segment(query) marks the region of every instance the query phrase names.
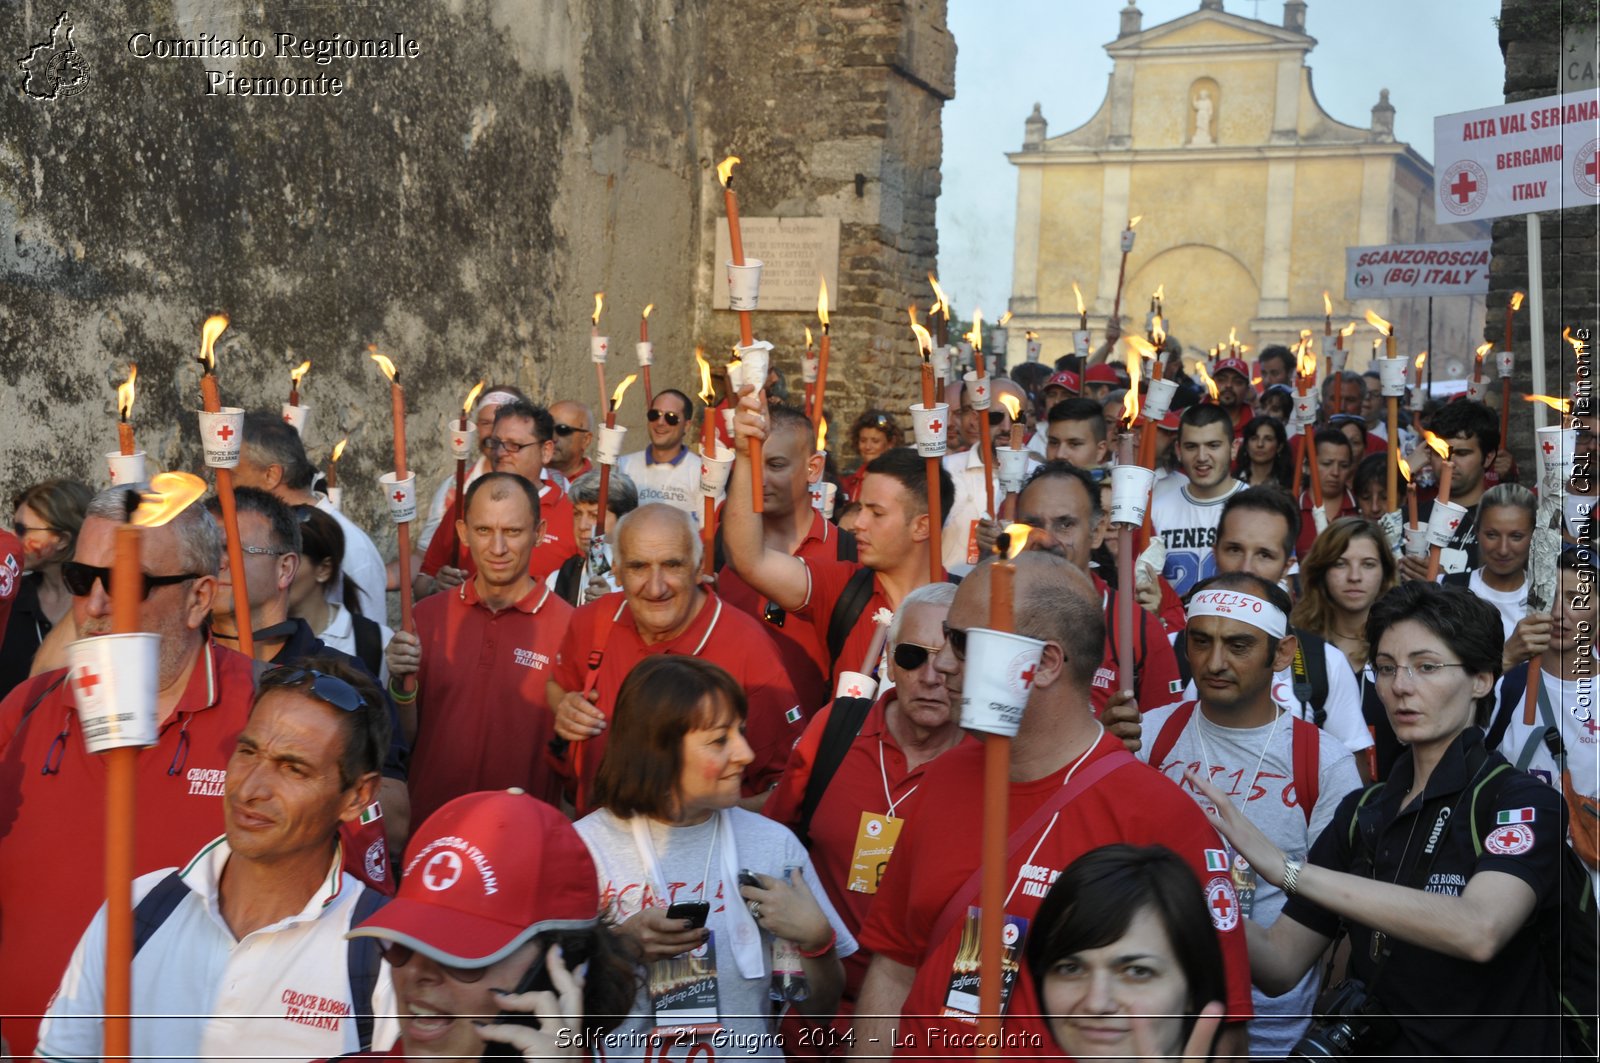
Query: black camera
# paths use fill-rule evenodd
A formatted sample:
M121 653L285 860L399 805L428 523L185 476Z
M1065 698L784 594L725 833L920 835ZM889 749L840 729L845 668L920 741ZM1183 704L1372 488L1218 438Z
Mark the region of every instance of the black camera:
M1316 1004L1316 1017L1289 1053L1290 1059L1338 1059L1371 1054L1381 1050L1393 1039L1396 1029L1393 1020L1368 993L1365 983L1357 979L1347 979L1323 991Z

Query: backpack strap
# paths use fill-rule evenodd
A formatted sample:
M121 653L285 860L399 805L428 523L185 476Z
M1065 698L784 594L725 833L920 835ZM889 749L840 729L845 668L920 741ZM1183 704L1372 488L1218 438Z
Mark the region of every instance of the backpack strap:
M382 630L377 621L359 614L351 614L356 655L366 666L374 678L380 676L383 663Z
M1298 628L1292 628L1297 640L1296 652L1291 665L1292 685L1296 699L1311 711L1311 720L1320 729L1327 719L1326 703L1329 691L1325 643L1320 637Z
M381 955L378 939L367 937L350 938L347 944L347 966L353 1013L357 1029L359 1049L364 1052L370 1048L374 1021L372 1001L381 965ZM378 891L364 886L354 905L350 921L351 928L364 921L382 907L390 899Z
M853 534L835 526L836 538L836 559L853 563L859 560L857 542Z
M1196 701L1188 701L1180 704L1164 724L1152 744L1148 763L1158 771L1166 757L1171 751L1192 717L1197 703Z
M828 721L825 725L800 806L796 835L806 847L810 846L809 825L824 793L858 734L874 703L872 699L839 697L833 702Z
M578 595L578 579L586 559L584 555L578 554L568 558L558 568L553 588L555 595L576 606Z
M1474 858L1481 857L1483 851L1482 836L1478 821L1478 806L1480 796L1485 787L1505 773L1514 770L1510 764L1504 761L1489 770L1473 788L1470 795L1470 821ZM1495 786L1494 793L1498 793L1499 787Z
M1541 683L1537 692L1536 697L1542 727L1531 730L1513 765L1519 770L1526 771L1541 747L1546 744L1547 737L1552 729L1557 743L1560 744L1560 732L1554 716L1554 712L1549 700L1548 684ZM1559 761L1561 756L1552 751L1552 756Z
M1513 719L1519 715L1524 703L1531 662L1522 662L1504 673L1499 685L1499 701L1485 735L1484 744L1487 749L1498 749L1501 745Z
M848 580L830 615L826 638L829 660L835 667L841 656L846 641L862 616L873 593L875 572L864 566L855 571Z
M1309 828L1314 807L1319 795L1320 732L1314 725L1297 718L1292 718L1292 755L1294 783L1299 804Z
M178 870L174 870L162 879L139 901L134 910L134 940L133 949L135 956L170 916L180 902L191 892Z
M1365 834L1360 830L1359 822L1361 812L1368 804L1379 796L1385 787L1385 782L1379 781L1365 787L1352 812L1347 829L1347 846L1358 859L1354 874L1370 875L1372 864L1372 854L1366 840Z

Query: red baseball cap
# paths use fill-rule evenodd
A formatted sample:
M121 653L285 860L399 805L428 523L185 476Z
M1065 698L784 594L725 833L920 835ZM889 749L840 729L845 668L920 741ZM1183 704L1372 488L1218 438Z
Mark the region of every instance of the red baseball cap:
M1218 360L1215 365L1215 369L1212 375L1214 377L1225 371L1233 371L1237 373L1247 382L1251 379L1248 365L1244 360L1233 357L1225 357Z
M1111 365L1104 363L1099 363L1088 368L1083 378L1085 384L1109 384L1115 386L1121 386L1121 379Z
M1158 424L1159 429L1175 432L1179 430L1181 423L1181 415L1179 411L1175 410L1169 410L1163 417Z
M1080 379L1077 373L1067 370L1061 370L1049 377L1041 391L1054 387L1064 389L1075 394L1081 391Z
M446 803L420 826L407 848L404 874L396 898L349 932L348 937L374 937L405 945L443 965L471 968L486 967L506 957L541 931L585 929L596 925L600 903L597 874L589 850L569 821L557 809L519 790L474 792Z

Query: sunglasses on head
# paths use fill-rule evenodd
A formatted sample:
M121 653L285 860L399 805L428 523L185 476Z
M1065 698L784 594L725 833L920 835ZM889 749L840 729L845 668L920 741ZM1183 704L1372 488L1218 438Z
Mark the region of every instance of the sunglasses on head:
M893 661L897 667L904 671L910 672L918 670L927 662L929 658L938 652L939 647L932 647L906 642L895 644L892 654Z
M310 693L325 703L346 712L354 712L366 706L366 700L353 685L341 678L312 669L278 667L269 671L261 679L261 687L296 687L309 677L311 681L309 688Z
M647 414L647 420L652 423L664 419L667 425L674 427L680 424L683 418L679 413L671 411L664 411L656 409L650 409Z
M392 968L404 967L417 953L413 948L396 942L380 942L380 950L382 955ZM475 983L483 979L492 965L474 968L466 968L447 965L434 961L441 970L454 980L463 983Z
M111 580L111 570L104 567L87 565L76 561L62 563L61 570L62 581L74 598L88 596L97 582L110 594ZM199 578L200 574L184 573L165 575L155 575L143 573L143 585L142 600L146 600L156 587L172 585Z
M590 431L582 426L577 426L556 422L553 427L556 435L564 438L576 433Z

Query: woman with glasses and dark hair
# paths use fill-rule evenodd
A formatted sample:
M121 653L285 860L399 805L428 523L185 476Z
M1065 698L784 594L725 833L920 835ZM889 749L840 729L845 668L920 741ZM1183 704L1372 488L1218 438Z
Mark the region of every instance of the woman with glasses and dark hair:
M75 637L70 615L72 596L62 580L61 565L72 560L78 531L93 493L84 483L57 478L30 486L13 497L13 530L22 546L22 573L9 573L10 579L20 579L0 646L0 698L27 677L39 648L52 629L65 621L68 629L56 640L63 645ZM65 662L58 659L51 668Z
M358 657L384 685L388 680L388 666L383 652L394 632L380 621L362 615L360 611L360 588L347 576L342 577L341 601L332 601L328 596L328 584L341 577L345 540L341 526L329 515L313 506L299 506L294 509L300 521L301 543L301 561L289 590L288 615L305 620L317 637L329 647Z
M742 775L754 756L743 735L747 709L744 692L726 671L693 657L657 655L636 664L618 693L607 746L594 784L599 810L575 824L598 866L602 900L621 933L636 945L648 966L648 979L607 1058L650 1058L671 1048L675 1059L716 1030L742 1044L740 1058L780 1060L784 1055L771 1016L774 991L810 1017L833 1016L844 981L841 959L855 952L856 943L824 892L805 849L787 828L739 807Z
M1225 1009L1226 990L1221 952L1200 882L1184 860L1166 847L1116 844L1089 851L1071 862L1055 881L1036 914L1024 955L1057 1045L1068 1057L1132 1061L1187 1056L1206 1059Z
M1292 479L1291 450L1283 423L1271 416L1259 415L1246 424L1242 434L1244 444L1235 463L1234 475L1249 486L1273 485L1286 490L1290 488Z
M1540 948L1540 922L1558 917L1566 815L1560 794L1484 747L1484 731L1500 671L1501 623L1495 607L1457 588L1412 581L1390 591L1371 610L1366 630L1379 694L1398 739L1407 745L1386 781L1347 796L1303 863L1288 858L1239 812L1220 789L1188 773L1185 777L1212 802L1212 820L1250 867L1289 896L1281 916L1269 929L1247 922L1253 979L1267 993L1280 993L1300 981L1344 929L1350 936L1348 979L1318 1001L1318 1016L1294 1054L1553 1058L1562 1052L1560 1006Z
M857 467L840 481L840 508L845 502L858 501L867 465L876 458L889 450L902 445L904 434L891 413L877 408L868 408L857 417L849 429L847 443L861 459Z

